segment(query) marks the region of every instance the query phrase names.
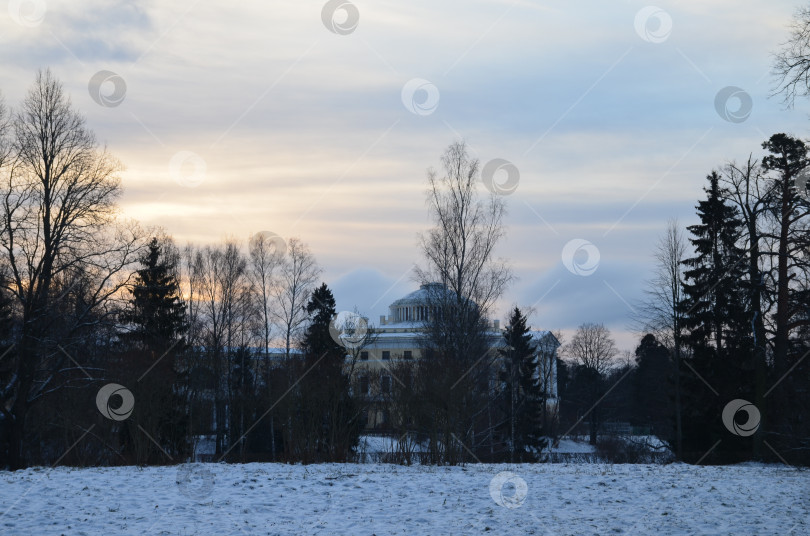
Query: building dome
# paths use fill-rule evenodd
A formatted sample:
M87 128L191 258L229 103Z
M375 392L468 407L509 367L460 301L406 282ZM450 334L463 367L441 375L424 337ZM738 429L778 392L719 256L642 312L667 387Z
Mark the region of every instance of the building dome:
M403 306L426 305L431 297L435 298L440 293L443 291L451 293L442 283L431 282L433 283L422 284L418 290L414 291L399 299L393 302L390 307L394 308Z
M389 315L387 323L415 322L423 322L428 320L430 309L430 302L436 303L437 299L446 298L454 299L456 295L453 291L447 288L444 284L436 282L421 284L420 288L393 302L389 307Z
M389 307L389 322L393 323L410 322L422 322L428 320L429 309L428 304L431 297L435 297L439 292L447 292L446 287L440 283L428 283L420 285L420 288L393 302Z

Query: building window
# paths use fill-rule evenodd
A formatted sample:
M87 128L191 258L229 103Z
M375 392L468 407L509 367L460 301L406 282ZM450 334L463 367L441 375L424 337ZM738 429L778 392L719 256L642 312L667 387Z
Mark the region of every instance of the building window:
M366 361L369 359L369 355L368 351L361 351L360 355L360 359Z
M391 391L391 377L384 374L381 378L381 393L385 394L389 394Z
M363 395L368 395L369 391L369 378L366 376L361 376L359 381L360 385L360 394Z
M390 351L382 351L382 359L385 360L390 360Z
M406 359L412 359L412 351L410 350L405 350L403 354L403 358Z

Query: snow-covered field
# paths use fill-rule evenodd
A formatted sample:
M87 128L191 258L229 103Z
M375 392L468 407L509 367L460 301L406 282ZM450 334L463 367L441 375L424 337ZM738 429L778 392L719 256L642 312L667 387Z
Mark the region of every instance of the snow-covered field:
M810 473L781 466L748 465L725 467L697 467L680 464L656 465L539 464L535 465L472 465L465 467L408 467L388 465L329 465L295 466L275 464L197 464L178 467L59 469L36 468L12 473L0 471L0 535L71 534L193 535L328 534L374 535L395 534L495 534L582 535L629 534L810 535Z

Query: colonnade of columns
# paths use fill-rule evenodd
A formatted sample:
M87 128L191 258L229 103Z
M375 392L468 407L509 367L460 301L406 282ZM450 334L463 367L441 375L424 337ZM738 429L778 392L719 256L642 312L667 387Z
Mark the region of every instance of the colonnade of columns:
M400 322L405 321L424 321L428 320L429 309L427 306L423 306L413 305L415 306L398 307L396 311L396 321Z

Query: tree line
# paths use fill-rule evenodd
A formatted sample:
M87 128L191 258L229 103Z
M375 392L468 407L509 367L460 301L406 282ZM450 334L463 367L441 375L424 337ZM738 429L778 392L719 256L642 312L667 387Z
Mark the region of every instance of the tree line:
M658 245L656 278L652 281L639 320L673 356L672 407L675 425L671 438L676 453L685 460L697 461L711 449L710 459L729 461L752 459L787 459L806 464L810 458L807 388L810 382L807 354L810 349L810 199L807 189L808 146L801 140L779 132L761 144L765 154L738 163L732 161L706 176L705 196L696 206L697 223L682 230L674 221ZM753 433L744 433L722 421L724 408L733 400L746 400L757 409L735 416L737 425L750 424Z
M271 458L339 461L347 456L355 416L328 419L317 396L342 397L329 389L347 390L333 371L344 361L338 346L323 339L324 320L334 315L334 301L326 285L316 288L321 270L307 245L296 237L285 241L269 232L252 236L246 254L234 239L217 246L177 248L173 240L159 229L147 229L118 215L121 164L101 146L51 71L40 71L19 107L12 111L0 99L0 170L2 174L0 244L0 466L19 468L34 464L169 463L187 460L198 437L211 432L217 458L244 460L251 440L267 443ZM324 419L339 422L340 429L318 426L317 439L298 440L297 430ZM272 338L283 340L284 367L273 367L269 361ZM271 409L270 394L289 394ZM255 422L270 423L249 436ZM304 382L301 367L312 368ZM302 417L303 407L317 414ZM346 416L351 408L340 406Z
M718 463L758 460L807 465L810 461L810 397L810 192L807 188L808 146L804 141L779 132L763 142L761 156L750 155L742 163L731 161L707 175L703 198L696 204L697 223L683 228L676 220L670 221L653 254L656 268L647 284L645 298L636 307L633 328L643 335L632 359L615 359L618 353L604 326L588 324L581 326L563 352L569 359L561 364L562 422L575 424L580 417L589 424L590 442L597 444L597 433L605 420L629 423L665 440L677 459L689 462Z
M2 173L0 246L0 465L14 469L36 464L160 464L186 461L203 440L214 460L237 461L337 462L353 460L370 401L360 394L353 375L359 348L336 335L334 295L320 278L322 271L309 247L299 239L258 232L244 247L234 238L217 245L180 247L161 229L146 229L118 214L121 164L101 146L51 71L40 70L21 104L13 111L0 102L0 169ZM463 143L454 143L443 156L443 173L429 172L430 211L435 225L421 237L424 261L418 281L437 283L445 291L430 297L432 314L424 326L423 353L432 357L400 375L420 380L398 382L402 396L388 410L402 415L393 422L407 440L426 445L426 458L436 463L457 463L480 457L527 460L541 457L546 407L524 314L517 308L504 334L506 351L494 353L486 319L512 276L507 264L493 255L503 232L504 203L495 194L481 200L476 190L479 163L469 157ZM362 321L362 344L373 342L376 332ZM337 332L359 331L343 323Z
M444 151L441 169L427 171L427 208L433 223L420 237L421 262L415 279L429 289L419 344L423 359L391 362L389 386L371 397L356 373L359 355L378 335L360 314L336 326L335 299L313 254L303 241L262 232L252 236L244 248L235 238L218 245L181 247L160 229L144 229L118 215L121 164L100 145L53 75L41 70L18 109L11 111L0 100L0 195L0 465L15 468L36 464L158 464L185 461L206 440L214 460L312 462L354 460L369 410L386 413L386 432L398 438L395 462L543 461L550 441L584 423L594 445L608 421L627 421L666 441L678 459L691 462L772 459L807 464L810 327L810 210L807 189L808 146L797 138L778 133L762 143L763 154L725 165L708 175L705 196L696 206L697 223L684 229L671 221L655 252L656 270L635 321L643 336L634 355L620 359L610 332L600 324L582 324L562 351L563 360L533 339L525 312L515 306L502 333L494 333L487 321L513 277L509 264L495 254L504 233L505 198L478 191L479 164L458 141ZM724 412L738 399L750 404L745 421L736 409L730 423ZM551 381L557 381L560 398L552 400Z

